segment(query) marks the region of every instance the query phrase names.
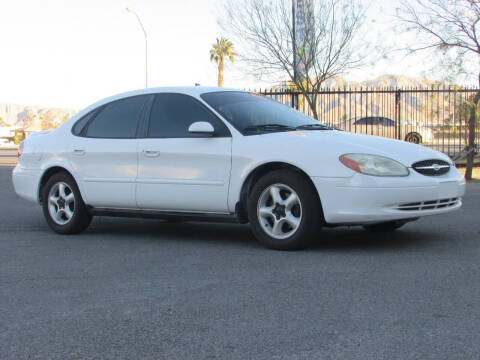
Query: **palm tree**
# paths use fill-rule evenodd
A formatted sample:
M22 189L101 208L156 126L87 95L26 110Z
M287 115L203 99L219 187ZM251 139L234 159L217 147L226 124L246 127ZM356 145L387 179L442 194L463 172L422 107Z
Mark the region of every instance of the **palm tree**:
M230 41L223 37L216 39L216 43L212 45L212 47L210 50L210 60L215 61L218 65L218 86L221 87L223 86L223 81L224 61L226 56L233 63L236 55L238 55L234 51L234 46Z

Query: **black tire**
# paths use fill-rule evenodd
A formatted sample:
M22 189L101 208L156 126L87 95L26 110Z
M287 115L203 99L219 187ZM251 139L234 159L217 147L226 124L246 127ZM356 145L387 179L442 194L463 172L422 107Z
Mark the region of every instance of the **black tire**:
M368 225L363 226L365 230L373 232L392 232L406 224L406 222L404 221L388 221L390 222L385 222L376 224Z
M77 185L71 175L65 172L59 172L51 176L41 190L43 212L47 223L51 229L60 234L76 234L82 232L90 225L92 218L87 209L84 203ZM56 220L55 221L50 209L50 205L57 209L62 209L62 204L58 205L61 198L64 200L63 204L63 209L69 208L69 211L74 214L68 219L65 212L63 212L63 218ZM64 190L67 196L61 196L56 188L60 184L64 184L68 190ZM65 200L73 192L73 201L68 204ZM53 197L59 197L55 205L55 201L50 201L49 197L53 193ZM61 224L58 221L66 222Z
M416 133L408 133L405 138L405 141L416 144L421 144L422 142L422 138L420 134Z
M292 170L277 170L269 173L260 178L253 187L248 199L248 218L253 232L256 238L264 245L269 248L279 250L298 250L307 247L318 234L322 227L323 219L321 207L316 190L299 172ZM286 188L292 189L299 201L295 206L288 211L291 216L295 210L300 216L296 226L291 235L281 239L276 238L267 233L269 224L265 222L262 226L260 222L258 210L260 198L264 194L271 188L281 184ZM285 214L285 207L277 219L275 214L272 218L271 222L282 220L286 220ZM286 190L285 197L293 193ZM283 225L279 227L281 232L285 223L282 223ZM291 225L287 222L287 231ZM271 207L276 206L272 202Z

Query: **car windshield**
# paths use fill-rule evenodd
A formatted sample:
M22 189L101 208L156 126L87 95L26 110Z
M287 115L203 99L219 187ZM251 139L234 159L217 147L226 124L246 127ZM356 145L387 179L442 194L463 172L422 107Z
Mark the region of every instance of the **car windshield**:
M332 128L322 124L308 116L278 102L259 94L243 92L229 92L215 92L202 94L201 98L211 106L244 135L252 135L260 133L299 130L328 130Z

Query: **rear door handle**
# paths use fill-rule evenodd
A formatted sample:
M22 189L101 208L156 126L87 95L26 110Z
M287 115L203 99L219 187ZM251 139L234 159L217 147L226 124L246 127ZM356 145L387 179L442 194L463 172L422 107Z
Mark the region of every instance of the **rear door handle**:
M73 152L74 155L81 156L85 155L85 150L81 149L74 149Z
M150 157L156 157L160 155L160 151L147 150L143 150L144 155Z

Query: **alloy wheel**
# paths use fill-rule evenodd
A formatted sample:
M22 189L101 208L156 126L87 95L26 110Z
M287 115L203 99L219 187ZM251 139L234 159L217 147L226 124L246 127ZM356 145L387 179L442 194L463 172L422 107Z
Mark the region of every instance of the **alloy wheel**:
M53 185L50 190L48 196L48 208L51 219L58 225L65 225L71 220L74 215L75 207L75 197L73 192L69 185L64 182L58 182Z
M266 188L262 193L259 198L257 206L257 214L259 222L263 230L270 236L277 239L284 239L294 234L298 229L300 225L302 217L302 207L300 199L296 192L288 186L283 184L273 184Z
M416 144L420 144L421 142L421 141L420 137L416 134L409 134L407 137L406 141L412 143Z

